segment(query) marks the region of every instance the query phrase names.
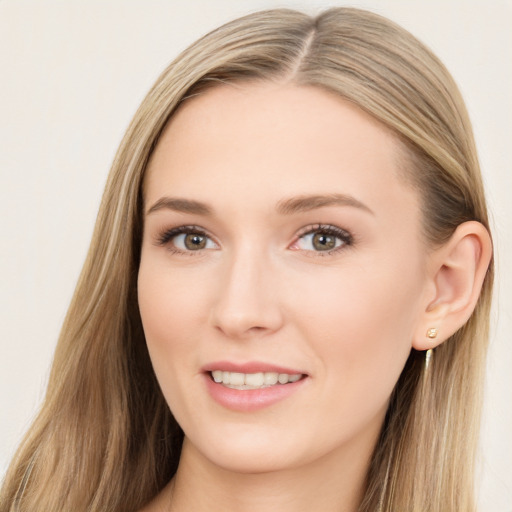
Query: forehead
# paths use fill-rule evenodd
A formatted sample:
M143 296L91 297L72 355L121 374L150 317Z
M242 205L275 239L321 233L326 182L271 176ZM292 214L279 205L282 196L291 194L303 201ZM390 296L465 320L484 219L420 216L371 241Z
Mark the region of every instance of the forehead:
M400 177L400 147L394 136L380 123L357 107L332 93L313 87L267 83L219 86L185 102L168 124L150 160L145 185L146 203L158 199L159 194L194 195L194 199L210 202L219 197L239 208L248 208L258 199L261 204L275 202L283 197L299 194L348 193L377 206L382 202L399 201L416 205L414 193Z

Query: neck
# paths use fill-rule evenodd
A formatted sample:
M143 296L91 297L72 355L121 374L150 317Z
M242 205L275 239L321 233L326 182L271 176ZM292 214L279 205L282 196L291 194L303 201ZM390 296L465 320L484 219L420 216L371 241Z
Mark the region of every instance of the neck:
M365 485L366 474L374 444L362 452L360 448L352 446L341 453L330 453L324 457L299 467L284 470L255 473L243 473L227 470L214 464L197 451L190 441L185 440L178 470L173 480L159 496L154 511L183 512L193 510L197 512L216 510L229 510L233 512L254 512L264 510L268 512L319 512L356 512L361 501Z

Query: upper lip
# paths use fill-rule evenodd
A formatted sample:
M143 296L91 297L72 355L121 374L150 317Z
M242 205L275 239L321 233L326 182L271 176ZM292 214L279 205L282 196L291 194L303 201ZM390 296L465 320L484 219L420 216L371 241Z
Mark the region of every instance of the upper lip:
M239 363L228 361L217 361L205 365L201 368L203 372L210 372L218 370L248 374L249 373L263 373L272 372L293 375L306 373L301 370L263 362L255 361Z

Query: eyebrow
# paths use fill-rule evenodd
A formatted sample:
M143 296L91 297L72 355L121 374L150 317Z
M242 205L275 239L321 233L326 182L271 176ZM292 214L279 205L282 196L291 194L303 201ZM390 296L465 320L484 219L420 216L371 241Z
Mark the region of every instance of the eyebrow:
M301 195L278 201L276 208L277 213L283 215L287 215L309 211L320 208L330 206L345 206L354 207L372 214L375 213L366 205L352 196L344 194L328 194L326 195ZM213 209L205 203L193 200L182 198L162 197L153 204L147 212L147 215L162 209L167 209L178 212L195 214L205 216L211 216L213 213Z
M285 215L313 210L318 208L330 206L347 206L361 209L369 213L374 214L374 212L366 205L352 196L344 194L330 194L326 195L302 195L279 201L276 206L276 209L278 213Z
M153 205L147 212L147 215L162 209L169 209L177 212L188 213L207 216L212 214L212 209L204 203L198 201L181 198L163 197L156 201Z

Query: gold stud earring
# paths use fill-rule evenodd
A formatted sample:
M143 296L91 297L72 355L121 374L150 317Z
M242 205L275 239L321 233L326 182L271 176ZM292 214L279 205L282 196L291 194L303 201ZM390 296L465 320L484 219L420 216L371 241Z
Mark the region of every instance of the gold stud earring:
M426 334L428 338L433 339L437 337L438 332L437 328L432 328L428 329Z

